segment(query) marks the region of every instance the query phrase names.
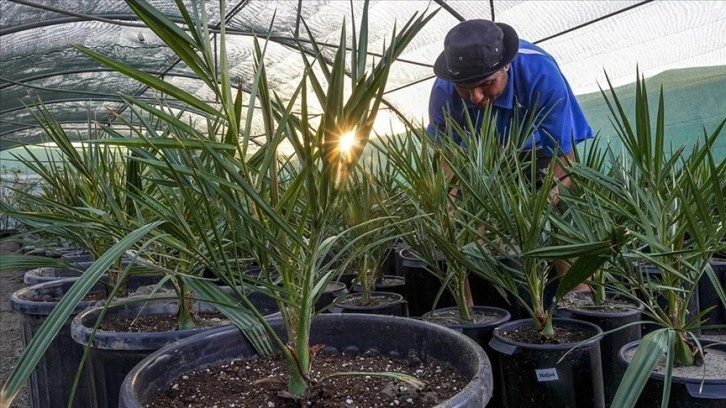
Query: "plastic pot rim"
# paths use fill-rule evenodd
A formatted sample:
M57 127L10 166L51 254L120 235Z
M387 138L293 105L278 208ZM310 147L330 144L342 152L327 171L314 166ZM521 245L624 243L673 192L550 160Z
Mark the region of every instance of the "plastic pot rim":
M557 344L540 344L519 342L503 336L501 333L511 327L526 324L532 324L532 318L525 318L506 322L494 329L493 338L503 343L521 348L539 350L567 350L588 347L600 341L603 335L602 329L598 326L592 323L581 320L566 318L553 318L553 325L557 330L557 323L568 325L580 325L592 329L594 334L586 339L578 342Z

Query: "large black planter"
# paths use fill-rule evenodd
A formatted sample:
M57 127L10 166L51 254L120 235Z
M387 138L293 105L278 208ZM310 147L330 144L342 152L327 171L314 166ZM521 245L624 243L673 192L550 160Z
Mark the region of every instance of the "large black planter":
M668 408L721 408L726 407L726 372L721 379L703 379L699 377L690 378L673 375ZM647 381L639 397L636 407L641 408L648 408L660 405L664 386L664 375L654 372ZM622 347L619 357L619 362L626 369L628 364L625 357L628 352L638 347L640 341L634 341ZM726 344L704 339L698 339L702 346L726 352Z
M31 408L65 408L70 397L73 383L83 355L84 348L71 339L70 331L71 319L77 314L95 304L95 301L81 301L51 343L28 380L28 391ZM78 279L61 279L55 281L37 284L16 291L11 297L11 309L20 315L19 322L23 347L27 346L47 317L59 302L49 300L53 298L61 298ZM92 407L87 376L84 370L71 406L75 408ZM99 284L90 291L101 296L105 295L105 288Z
M521 319L502 324L494 330L490 345L494 352L493 358L497 359L500 370L499 377L504 387L503 406L511 408L556 408L605 407L599 343L602 330L592 323L570 319L555 318L554 322L555 330L568 328L586 331L588 340L583 342L556 344L530 344L513 341L502 334L532 326L532 319Z
M619 329L614 332L605 334L600 341L600 348L604 385L604 391L606 406L609 406L616 392L625 371L622 365L618 362L620 350L627 343L641 339L641 326L633 323L641 320L643 305L633 305L632 309L589 310L585 309L558 309L554 315L561 318L571 318L592 323L601 328L603 332Z
M479 323L447 323L435 318L440 312L456 311L457 307L451 307L434 310L423 315L423 319L459 332L465 335L473 340L483 348L488 355L494 355L494 351L489 345L495 328L509 321L511 316L507 310L499 308L487 306L474 306L472 310L492 316L491 320ZM502 406L503 384L495 375L493 378L493 391L489 406L496 408ZM493 373L498 373L499 369L497 359L492 358L491 361Z
M381 292L375 291L371 293L371 297L375 299L376 303L371 305L361 305L356 303L350 304L347 302L351 301L355 302L361 298L362 293L347 293L335 299L328 310L331 313L347 313L370 314L374 314L407 317L408 313L406 302L400 294L389 292Z
M445 404L438 405L442 408L480 408L486 406L491 394L491 369L488 358L481 347L464 335L435 324L406 318L376 315L348 314L322 314L315 317L312 324L310 344L324 344L325 348L319 353L353 352L366 353L372 352L397 358L413 353L423 359L424 363L429 359L435 359L454 368L470 382ZM252 358L257 355L249 342L235 327L229 327L215 330L183 340L159 350L143 360L127 376L121 389L119 408L140 408L151 402L159 394L171 387L178 378L190 372L223 364L239 358ZM277 319L272 321L273 326L280 334L283 329L283 323ZM375 333L375 335L360 335L363 333Z
M86 361L86 369L89 375L90 392L94 401L93 408L114 408L118 406L118 392L125 377L130 370L145 357L162 347L189 336L213 329L208 327L203 327L187 330L178 330L159 332L116 332L97 330L91 339L93 328L103 310L103 307L95 307L78 314L71 324L71 337L82 347L89 346L89 352ZM139 302L127 303L133 298L126 298L120 303L109 307L104 318L105 321L121 318L133 318L138 316L167 315L176 315L178 308L177 301L168 299L138 298ZM214 307L209 304L198 302L195 305L195 311L215 311Z

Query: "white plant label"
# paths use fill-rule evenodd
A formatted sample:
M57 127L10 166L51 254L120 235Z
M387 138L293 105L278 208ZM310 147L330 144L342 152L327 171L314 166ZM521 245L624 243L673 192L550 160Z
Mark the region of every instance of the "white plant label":
M545 369L535 369L536 373L538 382L555 381L559 380L557 373L556 368L549 368Z

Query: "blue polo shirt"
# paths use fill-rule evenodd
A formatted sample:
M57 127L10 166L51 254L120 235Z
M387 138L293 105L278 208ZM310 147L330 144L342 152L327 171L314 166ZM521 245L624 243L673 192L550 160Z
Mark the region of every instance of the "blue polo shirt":
M531 149L533 144L544 149L545 154L551 157L556 150L558 156L571 152L576 144L594 136L592 131L567 81L561 72L555 60L542 49L524 40L520 40L518 53L511 62L508 81L505 90L492 104L492 114L497 116L496 128L503 140L506 136L515 112L522 118L529 111L536 109L543 115L533 132L533 137L525 145L525 149ZM465 109L480 130L484 111L459 96L452 83L436 78L429 101L429 115L430 121L427 131L433 136L438 136L436 130L445 128L444 109L450 109L451 117L460 124L465 124Z

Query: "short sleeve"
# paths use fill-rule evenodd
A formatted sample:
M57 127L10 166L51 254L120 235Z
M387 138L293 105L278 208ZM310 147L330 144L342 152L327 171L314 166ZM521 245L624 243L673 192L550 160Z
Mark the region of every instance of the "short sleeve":
M539 59L538 64L529 65L533 71L535 68L537 72L526 72L527 80L532 82L529 87L529 103L537 106L537 110L544 115L542 121L537 128L539 135L539 142L549 156L566 154L571 152L576 144L593 137L592 130L586 118L567 81L554 61L549 57L541 55L531 57Z
M454 121L461 122L461 118L463 107L463 103L461 99L455 91L452 84L442 80L436 79L432 88L429 100L429 123L427 127L427 132L433 137L438 139L446 127L446 116L444 112L448 111ZM454 136L457 142L462 138L456 133Z

